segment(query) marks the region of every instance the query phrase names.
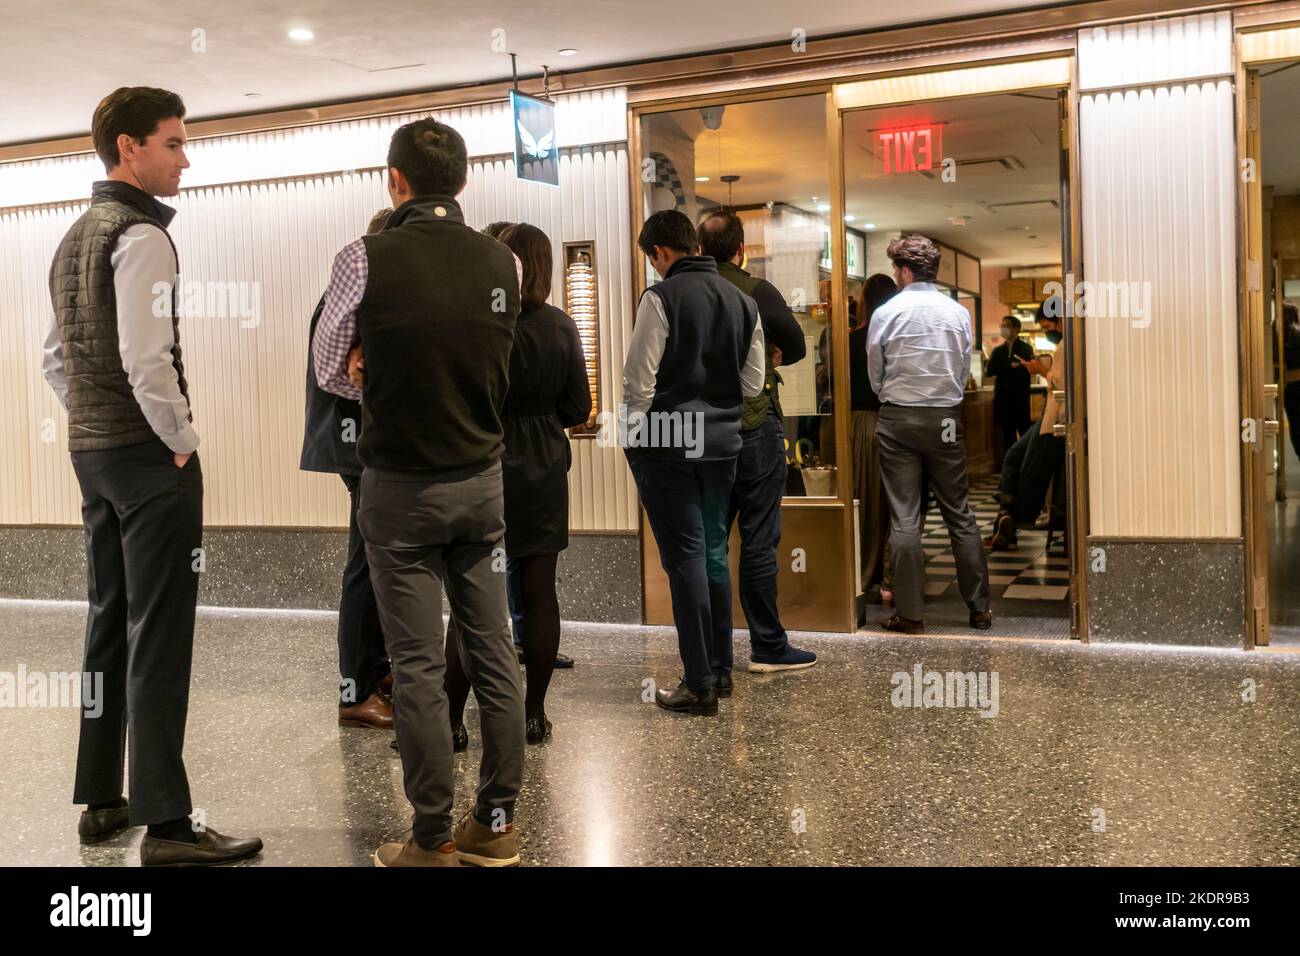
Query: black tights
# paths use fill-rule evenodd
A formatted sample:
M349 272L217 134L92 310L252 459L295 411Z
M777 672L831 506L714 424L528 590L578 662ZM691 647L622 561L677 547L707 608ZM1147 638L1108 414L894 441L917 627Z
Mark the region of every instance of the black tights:
M523 644L526 674L525 719L543 716L546 693L553 673L560 636L560 617L555 585L558 554L546 554L517 559L511 562L510 585L516 601L515 610L519 615L519 636ZM459 657L458 626L453 615L449 621L446 645L446 666L444 687L448 697L450 718L453 726L463 723L470 684Z

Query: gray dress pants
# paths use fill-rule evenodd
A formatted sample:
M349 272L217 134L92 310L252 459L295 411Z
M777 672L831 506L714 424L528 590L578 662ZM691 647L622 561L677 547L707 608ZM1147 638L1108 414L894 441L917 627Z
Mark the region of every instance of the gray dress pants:
M955 559L959 589L970 611L989 610L988 568L976 517L970 504L960 407L949 408L885 405L879 413L877 428L883 482L891 514L891 541L894 575L894 602L900 616L919 621L924 615L925 556L922 543L926 480L934 493L948 531Z
M523 774L524 717L519 669L507 617L501 467L497 462L478 472L438 481L411 474L366 468L362 477L358 515L388 654L392 662L394 719L406 794L413 808L413 838L423 849L434 849L452 838L453 752L447 699L444 689L445 656L441 593L444 586L459 629L459 656L479 702L483 751L474 816L482 824L499 829L511 821Z

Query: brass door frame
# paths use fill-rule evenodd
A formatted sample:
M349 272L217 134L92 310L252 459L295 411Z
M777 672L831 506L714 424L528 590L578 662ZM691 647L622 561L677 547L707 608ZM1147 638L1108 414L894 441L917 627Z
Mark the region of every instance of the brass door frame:
M1244 648L1267 646L1270 641L1270 603L1269 596L1270 560L1267 531L1272 519L1274 493L1269 494L1267 474L1262 458L1267 437L1264 425L1273 410L1265 388L1271 373L1265 361L1265 291L1263 280L1263 231L1260 157L1259 68L1266 64L1300 59L1300 21L1270 21L1264 29L1244 29L1238 13L1234 38L1236 97L1237 170L1243 171L1247 162L1254 160L1254 177L1238 174L1237 207L1239 295L1239 417L1256 422L1257 442L1241 442L1242 527L1244 552L1243 571L1244 609L1243 620Z
M847 105L840 99L845 87L858 86L858 82L838 84L828 100L828 109L834 113L834 142L839 151L836 157L835 191L832 196L832 215L842 216L844 204L844 158L842 154L842 128L844 114L889 105L943 101L1032 90L1056 90L1065 97L1061 127L1062 191L1068 194L1062 204L1062 270L1083 278L1079 188L1077 56L1072 52L1067 55L1058 53L1051 57L1031 56L1004 62L1011 64L1048 59L1068 58L1068 77L1033 85L1008 85L1004 88L922 100L903 99L858 105L856 96L851 93ZM1088 642L1085 564L1088 523L1088 486L1086 444L1084 339L1083 325L1069 309L1065 317L1066 405L1067 478L1070 506L1067 521L1069 525L1070 590L1069 595L1071 635ZM837 302L847 302L847 277L841 248L834 252L833 287ZM962 68L961 63L938 69L915 70L907 76L919 76ZM847 375L847 330L843 352L844 370L837 361L835 373ZM1003 65L980 62L969 66ZM845 238L837 237L841 247Z

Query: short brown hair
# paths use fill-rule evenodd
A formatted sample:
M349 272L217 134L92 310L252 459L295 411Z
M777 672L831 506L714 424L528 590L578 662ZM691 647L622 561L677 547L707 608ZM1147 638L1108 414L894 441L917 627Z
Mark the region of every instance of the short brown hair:
M915 280L923 282L933 281L937 275L941 255L940 251L933 241L922 235L914 234L892 240L887 246L886 255L896 266L909 268Z
M393 207L385 207L374 214L369 223L366 232L367 235L373 235L383 230L387 224L394 211Z
M518 223L507 229L499 238L519 259L522 265L521 303L524 310L537 309L545 303L551 292L553 260L551 242L543 231L529 223Z
M173 118L184 119L186 109L180 95L164 89L148 87L121 87L106 96L97 106L92 121L92 138L96 152L110 173L121 161L117 140L119 135L127 134L140 143L155 132L162 120Z

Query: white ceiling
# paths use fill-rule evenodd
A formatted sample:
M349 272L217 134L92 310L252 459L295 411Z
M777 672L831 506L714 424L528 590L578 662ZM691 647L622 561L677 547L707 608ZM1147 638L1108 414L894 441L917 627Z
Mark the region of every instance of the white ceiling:
M270 4L264 0L113 0L4 0L0 14L0 145L86 134L96 102L119 85L157 85L182 94L192 120L412 92L509 78L510 57L492 49L493 30L504 29L506 50L518 53L521 76L540 75L542 64L568 71L682 54L789 41L796 28L810 37L1043 5L1041 0L913 0L904 6L843 0L796 4L788 0L753 0L743 3L619 0L381 0L295 0ZM306 44L289 40L286 31L299 25L313 29L316 38ZM194 30L202 30L206 51L194 52ZM559 57L557 49L577 47L577 56Z

